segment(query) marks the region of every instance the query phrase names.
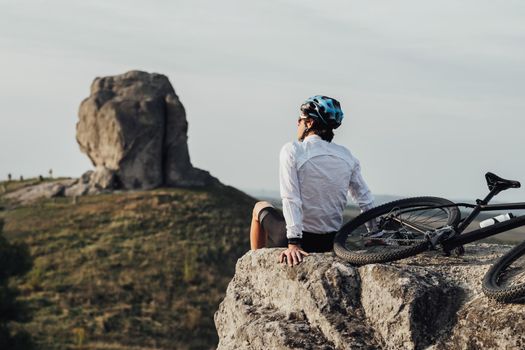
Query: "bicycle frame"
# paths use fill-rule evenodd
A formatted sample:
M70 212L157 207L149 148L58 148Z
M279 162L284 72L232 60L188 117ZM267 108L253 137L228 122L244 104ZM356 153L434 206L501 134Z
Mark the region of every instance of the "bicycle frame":
M457 203L457 206L460 206L473 208L473 211L462 221L458 225L456 229L456 235L442 241L441 244L445 252L448 252L459 246L473 242L509 230L525 225L525 215L519 216L503 222L494 224L487 227L478 229L462 234L463 232L478 215L481 212L490 211L513 210L525 209L525 202L513 203L505 203L489 205L488 203L494 196L495 189L493 190L482 200L476 200L477 204L475 205L464 203Z
M474 206L470 204L462 203L458 203L458 205L468 207L473 207L474 209L467 218L466 218L460 223L456 229L456 232L460 234L462 233L481 211L486 211L508 209L525 209L525 203L515 203L492 205L488 205L489 201L500 191L496 188L493 188L486 197L482 200L477 199L476 203L478 203Z
M525 202L511 203L505 203L489 205L489 202L499 190L493 188L483 200L476 200L476 204L462 203L455 203L450 205L436 206L429 206L428 209L450 207L454 206L471 208L474 210L454 228L456 234L439 242L443 248L443 250L447 253L457 247L513 229L521 226L525 226L525 215L519 216L503 222L494 224L484 228L473 230L463 234L463 232L481 212L490 211L512 210L525 209ZM419 209L409 209L402 212L409 212Z
M473 208L473 211L463 220L459 223L456 229L456 235L442 241L441 244L445 252L448 252L457 247L466 244L509 230L525 225L525 215L514 218L505 222L497 223L487 227L474 230L464 234L462 234L463 232L479 214L480 212L489 211L510 210L525 209L525 202L515 203L508 203L489 205L489 202L499 191L494 187L483 200L477 200L475 205L463 203L457 203L458 206L461 206Z
M441 243L444 251L448 252L459 246L466 244L504 232L525 225L525 215L522 215L503 222L494 224L483 228L478 229L462 234L458 234L450 238L445 239ZM511 208L514 209L525 209L525 203L516 203L518 206ZM510 209L509 207L499 207L501 208ZM498 210L490 208L486 210Z

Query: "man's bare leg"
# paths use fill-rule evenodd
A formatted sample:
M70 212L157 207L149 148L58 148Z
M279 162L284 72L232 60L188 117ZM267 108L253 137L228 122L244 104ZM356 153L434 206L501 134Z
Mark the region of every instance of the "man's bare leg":
M263 229L259 220L259 214L262 209L269 207L274 207L271 203L265 201L261 201L256 203L253 210L252 217L250 232L250 240L251 250L255 250L257 249L266 247L267 241L267 233Z

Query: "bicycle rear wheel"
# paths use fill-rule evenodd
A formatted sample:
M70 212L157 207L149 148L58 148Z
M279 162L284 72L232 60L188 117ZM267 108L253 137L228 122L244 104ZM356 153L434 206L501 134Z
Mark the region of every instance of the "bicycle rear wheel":
M435 197L415 197L394 201L366 211L343 226L336 236L334 243L334 251L337 256L355 265L360 265L392 261L418 254L428 249L429 243L425 233L434 231L448 226L455 227L460 219L460 213L454 203L446 199Z
M522 242L504 255L494 263L485 275L483 280L482 289L485 295L490 298L502 302L510 302L525 297L525 242Z

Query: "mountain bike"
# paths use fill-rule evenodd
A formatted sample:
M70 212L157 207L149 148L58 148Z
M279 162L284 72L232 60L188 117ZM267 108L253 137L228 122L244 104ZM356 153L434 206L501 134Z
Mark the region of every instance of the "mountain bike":
M389 262L409 257L431 249L442 249L447 256L454 251L461 255L464 251L463 245L495 235L525 225L525 214L486 227L463 232L481 212L525 209L525 202L515 203L489 204L490 200L499 193L510 188L520 188L519 181L507 180L489 172L485 176L490 193L485 198L476 200L476 204L464 203L455 203L447 199L436 197L417 197L398 200L370 209L345 224L337 234L334 241L334 251L337 256L355 265ZM511 250L494 263L485 276L483 282L483 291L488 297L504 302L525 297L525 241ZM472 211L463 219L459 208L465 208Z

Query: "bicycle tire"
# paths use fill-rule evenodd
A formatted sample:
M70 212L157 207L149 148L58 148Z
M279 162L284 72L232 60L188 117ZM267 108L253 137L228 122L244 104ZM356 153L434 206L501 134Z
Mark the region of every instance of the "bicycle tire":
M358 231L365 223L382 218L396 209L410 210L414 211L419 210L426 211L431 210L425 208L437 206L450 206L434 210L440 210L444 216L442 227L448 225L456 227L460 219L460 213L457 207L454 203L446 199L437 197L414 197L394 201L387 203L364 212L343 226L334 239L334 252L338 257L355 265L362 265L374 263L381 263L393 261L409 257L421 253L429 248L429 242L421 236L413 244L395 247L391 246L380 246L362 247L358 250L348 249L347 243L350 236L356 236L360 235Z
M525 279L522 278L525 274L525 241L524 241L499 258L490 268L484 276L482 286L482 290L485 295L491 299L501 302L510 302L525 297ZM506 286L506 279L510 279L519 275L523 281L517 284ZM512 264L522 257L518 264L514 265ZM519 272L523 272L521 276Z

